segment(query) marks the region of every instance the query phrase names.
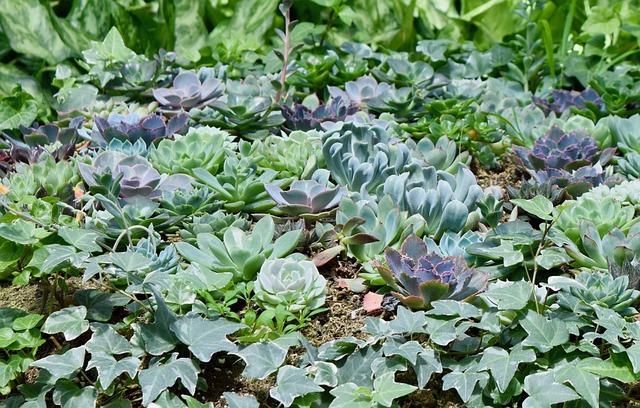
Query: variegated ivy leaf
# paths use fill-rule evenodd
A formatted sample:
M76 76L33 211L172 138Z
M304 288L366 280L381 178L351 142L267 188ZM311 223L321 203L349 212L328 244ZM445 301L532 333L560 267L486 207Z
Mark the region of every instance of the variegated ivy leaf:
M118 376L126 372L130 378L134 378L136 371L140 366L141 362L138 358L132 357L128 357L117 360L112 356L101 352L94 352L87 366L87 370L89 369L96 368L100 384L103 389L107 389Z
M412 312L405 308L406 307L398 306L397 315L395 319L389 323L390 329L395 333L414 334L421 333L425 333L424 325L426 324L424 313L420 311L416 312Z
M91 353L103 353L109 355L129 353L131 352L131 345L128 340L115 331L113 327L107 324L95 323L91 323L91 330L94 332L91 338L85 345L86 349Z
M255 343L231 353L237 355L243 359L246 365L242 375L251 378L264 379L270 374L276 371L283 363L287 353L287 349L283 348L276 344L271 342L264 342L262 343Z
M154 286L150 285L149 288L153 293L156 304L153 323L139 323L137 326L145 345L145 350L152 355L161 355L174 349L177 343L177 338L170 329L171 324L177 320L176 314L167 306L162 295Z
M177 358L177 353L173 353L170 357L157 361L147 369L141 370L138 374L139 383L142 388L143 398L142 403L146 406L152 402L166 389L174 385L179 378L184 386L192 395L195 391L198 374L198 369L191 359L187 358Z
M71 381L62 379L58 381L57 380L53 394L53 402L58 406L65 408L87 407L88 408L96 406L98 392L96 388L92 386L85 386L81 388Z
M64 353L59 355L51 355L42 359L38 360L31 364L33 366L45 369L52 375L50 382L53 383L59 378L68 376L77 370L82 368L84 364L85 352L84 346L71 349Z
M230 392L226 392L222 394L230 408L259 408L259 403L253 395L246 395L242 396L235 393Z
M394 375L393 373L387 372L374 380L374 391L372 394L372 400L385 407L391 407L395 399L409 394L418 388L414 386L407 384L395 382Z
M270 396L281 402L286 407L291 406L296 398L314 392L322 392L324 389L315 383L307 377L307 373L305 369L299 368L288 365L283 367L278 371L277 380L278 385L270 390Z
M52 334L62 332L66 340L69 341L76 338L86 331L89 327L89 323L86 319L87 310L85 306L72 306L53 313L48 317L41 329L44 333Z
M580 398L578 394L570 388L555 381L553 372L548 371L546 372L532 374L526 377L524 381L524 389L529 396L524 400L522 408L546 408L559 403L575 400Z
M529 309L524 319L520 320L520 324L529 335L524 340L522 344L526 346L530 346L535 348L544 353L550 350L554 347L568 342L569 338L569 332L567 328L566 323L560 320L550 320Z
M536 360L536 353L531 349L524 349L521 342L508 351L498 347L490 347L484 350L482 357L478 366L478 371L489 370L498 387L501 392L505 392L516 372L520 363L527 362L532 362Z
M568 365L556 371L555 378L559 383L569 383L573 388L591 407L596 408L600 406L599 402L600 392L600 379L598 376L587 371L578 366L572 365Z

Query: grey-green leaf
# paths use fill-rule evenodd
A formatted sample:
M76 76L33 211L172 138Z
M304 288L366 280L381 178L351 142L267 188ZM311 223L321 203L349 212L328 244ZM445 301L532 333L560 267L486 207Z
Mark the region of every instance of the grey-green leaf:
M42 327L43 332L51 334L63 332L65 339L68 341L75 339L83 333L89 328L89 323L86 319L87 310L85 306L72 306L53 313L49 316Z
M91 353L104 353L109 355L131 353L131 344L123 336L116 332L112 326L99 323L91 323L91 327L93 334L90 340L85 345L86 349Z
M38 360L31 364L33 366L42 368L48 371L52 375L51 382L55 382L59 378L67 376L71 374L75 371L82 368L84 364L85 352L85 348L83 346L71 349L64 353L59 355L51 355L42 359Z
M135 377L136 370L140 367L141 362L138 358L132 357L128 357L118 360L110 355L100 352L92 353L92 357L87 366L87 370L95 367L98 373L98 378L103 389L107 389L118 376L126 372L131 378Z
M550 371L533 374L526 377L524 381L524 389L529 396L523 403L522 408L547 408L553 406L551 405L578 399L579 395L570 388L562 384L555 382L554 373Z
M567 328L566 323L560 320L549 320L533 311L529 310L525 318L520 321L520 324L530 336L524 338L523 345L527 346L531 346L542 352L546 352L557 346L564 344L569 340L569 332Z
M527 362L532 362L536 360L536 353L531 349L524 349L521 343L513 347L510 352L498 347L490 347L484 350L477 370L480 371L488 369L496 382L498 388L501 392L505 392L516 372L520 363Z
M233 323L223 319L213 320L204 319L195 313L190 312L171 324L170 328L179 340L188 346L189 350L202 362L209 362L213 354L220 351L229 351L234 349L235 345L225 337L247 326L243 324Z
M553 220L553 216L551 215L553 210L553 205L551 201L547 198L541 195L537 195L532 199L528 200L524 199L512 199L511 202L521 208L525 211L543 220L547 220L548 221Z
M291 406L295 398L314 392L320 392L324 389L310 380L307 376L306 370L288 365L283 367L278 371L277 380L277 387L270 389L270 396L279 401L287 407Z
M242 396L235 393L230 392L226 392L222 394L230 408L259 408L259 403L253 395L244 395Z
M268 342L255 343L231 353L242 358L245 362L246 366L243 372L243 376L251 378L264 379L270 374L276 371L283 363L287 353L287 350L274 343Z
M198 374L198 369L190 359L186 358L182 358L174 360L173 356L168 363L160 363L156 365L140 371L138 375L139 382L142 388L143 398L142 404L146 406L157 398L163 390L174 385L177 379L180 378L183 385L192 395L195 391Z
M97 400L98 392L96 388L92 386L85 386L81 388L71 381L67 380L59 380L56 384L53 395L53 401L57 406L61 406L62 408L95 407Z

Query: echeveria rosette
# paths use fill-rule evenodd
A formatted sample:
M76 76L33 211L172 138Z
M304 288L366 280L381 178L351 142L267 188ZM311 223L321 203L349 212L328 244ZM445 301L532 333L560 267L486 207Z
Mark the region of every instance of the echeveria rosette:
M384 252L389 268L379 266L380 273L384 280L395 290L392 294L401 302L412 309L429 309L434 301L446 299L462 301L468 301L487 288L489 275L484 272L467 267L465 260L460 256L448 256L444 257L434 252L429 252L426 243L413 233L403 242L400 252L390 247Z
M605 107L603 101L595 90L591 88L588 88L580 92L572 90L553 90L552 95L552 101L549 101L542 98L533 97L533 101L545 111L546 113L553 112L560 114L574 107L578 109L583 109L587 108L586 103L592 104L602 111L604 111Z
M288 215L293 216L300 216L306 219L315 220L328 217L331 213L331 210L338 205L342 197L347 196L348 190L344 187L339 187L329 188L321 184L314 180L299 180L292 183L291 187L287 191L283 191L280 187L268 183L264 186L266 191L276 203L279 210Z
M321 104L314 109L302 104L294 103L292 107L286 105L282 105L282 114L285 119L285 125L288 129L306 131L314 129L317 130L322 130L321 122L336 122L344 120L346 116L351 115L360 110L358 106L344 101L341 97L337 97L326 104Z
M173 79L173 88L162 88L153 90L153 94L156 100L163 106L177 111L181 109L187 111L195 107L200 108L208 104L217 98L221 96L225 89L225 85L217 78L212 76L207 76L205 72L182 71Z
M261 308L268 309L273 309L282 304L292 313L298 313L304 310L312 311L324 305L326 294L326 279L320 274L312 261L298 261L291 259L265 260L256 278L254 289L256 301Z

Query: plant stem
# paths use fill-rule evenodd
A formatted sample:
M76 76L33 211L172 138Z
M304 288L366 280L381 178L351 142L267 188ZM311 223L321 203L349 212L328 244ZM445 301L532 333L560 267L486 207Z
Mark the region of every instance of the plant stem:
M277 93L275 97L275 104L279 103L286 85L285 80L286 82L287 69L289 61L290 45L290 26L291 24L290 7L285 7L285 11L284 15L285 19L285 36L284 43L283 62L283 66L280 79L280 88Z

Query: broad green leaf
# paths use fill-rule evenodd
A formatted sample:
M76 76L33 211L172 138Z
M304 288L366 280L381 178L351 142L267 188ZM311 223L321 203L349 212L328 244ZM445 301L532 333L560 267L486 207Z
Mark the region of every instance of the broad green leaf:
M322 392L323 388L316 384L311 380L307 378L307 374L305 369L299 368L288 365L283 367L278 371L277 380L277 386L271 389L269 393L271 397L281 402L286 407L291 406L296 398L314 392Z
M387 356L400 355L405 359L409 361L412 365L415 365L418 354L425 352L425 349L416 341L410 341L406 342L402 341L399 341L392 337L393 338L388 338L384 344L382 349L386 357Z
M247 326L243 324L229 322L223 319L214 320L207 320L194 313L191 312L178 318L170 327L173 332L180 341L188 346L189 350L202 362L209 362L213 354L220 351L229 351L234 349L235 345L225 337Z
M11 223L0 223L0 237L18 244L27 245L39 243L39 238L36 233L34 225L21 219L18 219Z
M426 315L447 316L456 316L464 318L479 317L483 314L478 308L468 303L454 300L440 300L431 303L432 308L426 312Z
M553 220L553 216L551 215L553 211L553 205L551 201L547 198L541 195L537 195L532 199L528 200L524 199L512 199L511 202L521 208L525 211L543 220L549 221Z
M499 310L520 310L525 308L531 298L532 292L531 284L523 281L519 281L515 282L508 282L492 288L481 294L480 296L489 298L495 301Z
M394 373L388 372L379 377L375 378L374 383L374 391L372 394L372 400L386 407L391 407L394 399L407 395L417 389L417 387L407 384L395 382Z
M126 372L130 378L134 379L137 369L141 366L141 362L138 358L132 357L128 357L117 360L111 355L101 352L94 352L87 366L87 370L94 368L97 370L100 384L103 389L107 389L118 376Z
M259 403L253 395L245 395L241 396L235 393L229 392L224 392L223 396L229 408L259 408Z
M638 373L640 372L640 343L636 342L633 346L626 348L626 353L631 363L633 368L633 372L637 374Z
M194 364L191 359L185 358L176 359L177 353L174 353L166 364L161 362L144 370L139 371L138 377L141 388L142 386L143 399L142 403L146 406L153 401L167 388L173 386L178 378L180 378L183 386L192 394L195 392L198 374L198 369Z
M176 314L167 306L161 293L153 286L149 286L154 295L156 306L153 323L138 323L139 331L144 341L145 350L152 355L161 355L174 349L177 343L177 339L174 334L170 329L171 324L177 320Z
M604 377L612 378L626 383L630 383L637 380L638 376L634 374L631 363L626 355L613 353L609 359L605 360L594 357L587 358L579 361L576 367L599 376Z
M262 342L249 345L231 353L237 355L243 359L246 365L242 375L251 378L264 379L270 374L276 371L283 363L287 353L287 350L274 343L268 342Z
M331 395L336 397L329 406L329 408L370 408L372 405L371 392L368 388L357 385L353 383L345 383L347 384L342 384L330 391Z
M433 341L438 345L445 346L455 340L460 334L456 326L456 325L462 318L434 319L436 318L425 317L426 321L425 328L431 339Z
M569 332L567 328L566 323L560 320L549 320L533 311L529 309L525 318L520 320L520 324L529 335L523 340L523 345L533 347L544 353L556 346L561 345L569 341Z
M499 257L503 259L503 263L505 267L509 267L523 262L524 258L523 253L519 250L514 249L513 242L509 240L503 240L499 246L491 249L491 254L494 256Z
M63 226L58 229L58 234L63 240L81 251L88 252L98 252L103 250L96 242L101 236L98 232L86 229L80 229Z
M18 318L14 320L12 326L13 330L18 331L28 330L37 327L42 320L44 316L37 314L29 314L29 315Z
M20 358L19 360L16 355L12 355L8 361L0 360L0 389L6 386L11 380L15 379L16 374L22 371Z
M28 126L38 117L38 104L35 100L22 98L17 99L13 96L11 96L0 99L0 130L11 129L16 129L21 125Z
M130 353L132 348L130 343L125 337L116 332L112 326L106 324L96 323L91 323L91 329L93 332L91 339L85 344L86 350L91 353L102 353L110 355Z
M534 351L530 349L524 349L520 342L508 352L508 351L498 347L490 347L484 350L479 364L477 370L480 371L488 369L496 382L498 388L501 392L505 392L516 372L520 363L527 362L533 362L537 359Z
M3 327L1 328L0 329L0 348L5 348L12 344L16 341L16 334L12 328L8 327Z
M73 246L54 244L52 244L45 247L48 252L48 255L42 265L41 270L42 273L48 274L60 269L68 264L76 254L76 250Z
M97 400L98 392L96 388L92 386L85 386L81 388L71 381L69 380L59 380L56 384L53 394L53 401L57 406L61 406L62 408L95 407Z
M136 56L135 52L126 47L120 33L116 27L112 27L102 42L92 41L91 44L91 48L82 52L86 62L90 64L94 64L103 61L112 63L116 61L123 62L127 62Z
M207 402L203 403L199 402L196 398L186 395L182 394L181 397L187 404L187 408L215 408L214 403L212 402Z
M85 306L71 306L51 314L42 326L42 332L52 334L62 332L66 340L69 341L76 338L86 331L89 327L89 323L86 319L87 310Z
M95 321L104 322L108 321L111 317L112 313L114 307L125 306L132 300L128 297L118 293L107 293L96 289L80 290L74 294L75 299L77 303L86 307L88 319Z
M413 334L416 333L425 333L424 325L426 324L424 313L420 311L416 312L412 312L402 306L398 306L397 315L395 319L389 323L389 328L395 333Z
M458 393L464 402L468 402L472 395L477 382L489 379L489 374L482 372L464 372L454 371L443 376L443 390L446 390L454 388Z
M31 364L33 366L45 369L52 375L50 382L55 382L58 378L69 376L77 370L82 368L84 364L85 352L85 348L82 346L68 350L64 354L52 355L36 361Z
M567 365L556 372L555 377L556 381L563 383L569 382L573 388L588 404L594 408L599 407L600 385L600 381L599 377L575 365Z
M555 404L561 403L574 400L580 398L578 394L570 388L562 384L555 382L554 373L550 371L533 374L526 376L524 382L524 389L529 395L522 404L523 408L547 408Z
M148 258L141 254L136 252L119 252L110 254L110 258L113 263L120 268L126 272L136 272L140 270L148 268L152 262Z

